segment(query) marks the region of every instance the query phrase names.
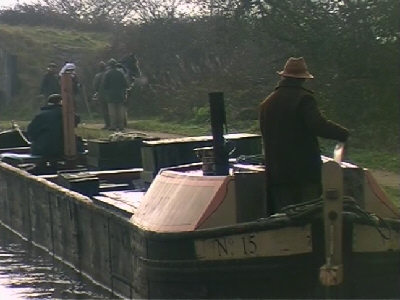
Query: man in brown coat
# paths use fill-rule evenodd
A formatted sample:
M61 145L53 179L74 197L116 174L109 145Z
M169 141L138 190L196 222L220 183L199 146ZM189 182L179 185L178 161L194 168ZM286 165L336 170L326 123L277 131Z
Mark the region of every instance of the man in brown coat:
M279 212L284 206L308 201L319 197L322 191L321 182L321 168L322 164L319 145L317 137L321 137L345 142L349 134L347 129L325 118L318 109L316 101L313 96L313 92L303 87L304 81L314 78L308 71L304 59L290 57L286 63L283 71L278 72L282 79L274 91L260 104L260 127L263 139L267 179L267 206L268 214Z

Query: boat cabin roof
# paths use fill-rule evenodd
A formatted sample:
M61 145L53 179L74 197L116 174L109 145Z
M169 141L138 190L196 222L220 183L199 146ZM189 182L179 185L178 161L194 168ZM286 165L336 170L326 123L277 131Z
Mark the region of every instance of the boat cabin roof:
M166 139L151 141L146 141L145 140L144 145L149 145L153 146L158 145L173 144L184 143L195 142L199 142L212 141L212 136L195 136L193 137L186 137L178 138ZM228 134L224 135L225 139L230 140L237 140L245 138L249 138L260 137L262 136L256 134L240 133L231 133L233 134Z

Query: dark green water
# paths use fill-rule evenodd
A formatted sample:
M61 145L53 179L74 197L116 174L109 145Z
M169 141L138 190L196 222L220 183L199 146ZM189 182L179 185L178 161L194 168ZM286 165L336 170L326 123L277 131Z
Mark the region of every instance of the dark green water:
M72 269L55 259L45 251L25 241L1 225L0 226L0 299L4 300L13 299L108 299L113 298L109 292L91 282Z

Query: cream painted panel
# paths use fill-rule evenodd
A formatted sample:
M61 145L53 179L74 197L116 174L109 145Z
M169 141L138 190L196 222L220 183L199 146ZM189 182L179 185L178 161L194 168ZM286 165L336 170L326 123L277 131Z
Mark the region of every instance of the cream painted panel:
M400 232L395 231L388 228L380 228L381 232L385 235L386 239L378 232L377 228L367 225L355 224L353 231L353 244L352 246L353 252L371 252L394 251L400 251Z
M210 228L221 226L226 226L236 224L236 208L234 180L230 180L227 185L226 192L223 202L219 206L213 214L201 224L200 223L199 229Z
M245 259L253 257L263 257L286 256L312 252L311 231L310 225L302 227L292 227L272 230L268 230L261 232L223 236L216 238L196 240L195 247L197 258L201 260L215 260L238 259Z

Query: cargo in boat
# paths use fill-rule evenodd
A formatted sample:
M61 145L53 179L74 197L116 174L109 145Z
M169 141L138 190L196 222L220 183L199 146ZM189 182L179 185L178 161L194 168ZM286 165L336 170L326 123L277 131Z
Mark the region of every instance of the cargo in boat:
M261 140L257 135L216 136L213 129L213 137L191 137L169 140L142 139L134 142L120 143L118 153L132 154L129 168L121 169L121 161L106 156L115 150L112 145L94 141L71 170L67 161L48 162L41 157L34 157L19 146L0 145L0 220L2 224L108 289L116 296L124 298L209 298L399 298L400 228L400 211L385 195L368 170L355 165L323 157L323 181L324 191L322 197L296 206L287 206L281 213L267 216L265 206L264 165L255 159L260 156ZM231 138L239 151L230 160L216 140L223 142ZM225 157L225 164L220 164L218 153ZM141 165L137 165L139 152Z
M116 295L129 298L322 298L329 292L330 297L355 298L394 298L399 296L398 279L400 226L398 209L385 196L368 170L346 163L337 164L324 157L325 165L329 168L339 166L343 197L339 200L343 205L341 239L341 250L343 274L337 277L341 283L325 287L320 281L321 269L326 264L327 254L324 224L324 202L333 200L319 199L294 207L288 207L283 213L266 217L264 213L264 166L255 164L241 164L231 160L229 174L225 176L204 176L201 162L161 169L147 190L141 178L142 169L110 170L89 170L42 175L35 175L4 162L0 162L0 219L3 224L112 291ZM81 184L79 193L70 189L79 190L79 182L86 179L88 184ZM89 194L81 187L92 187ZM179 148L179 140L174 140L173 144Z

